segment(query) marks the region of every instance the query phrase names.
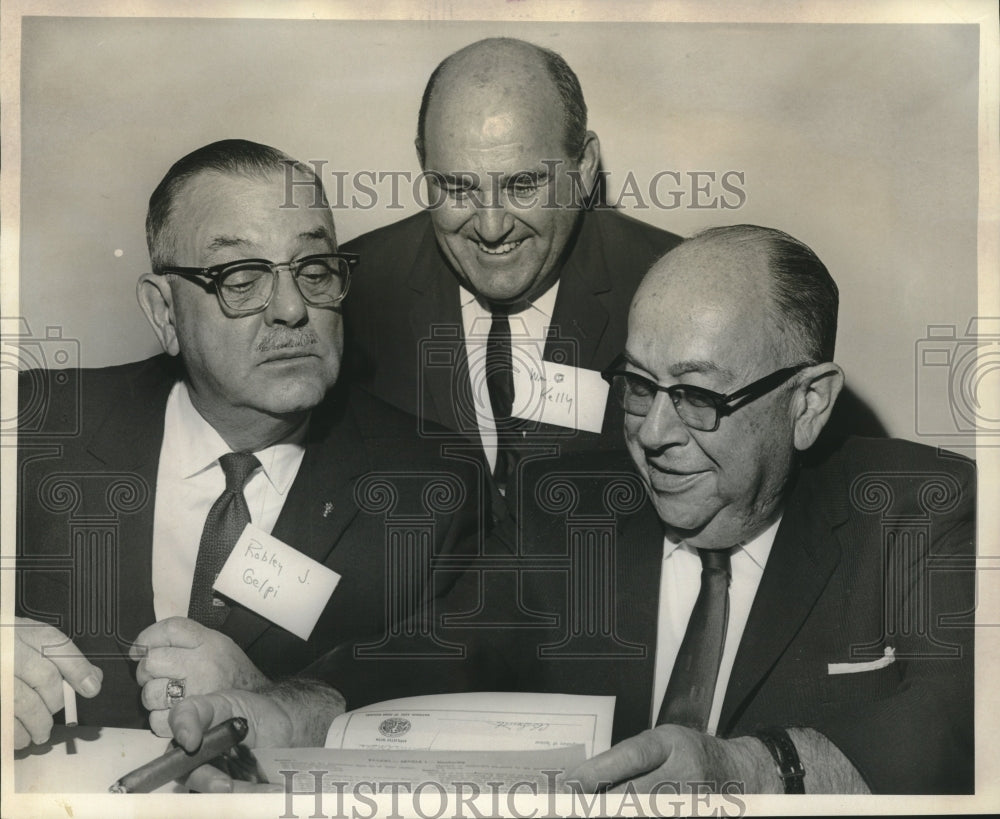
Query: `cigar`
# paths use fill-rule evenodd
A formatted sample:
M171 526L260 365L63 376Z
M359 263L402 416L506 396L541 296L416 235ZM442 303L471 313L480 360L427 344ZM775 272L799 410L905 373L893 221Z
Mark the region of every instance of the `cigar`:
M148 793L171 781L185 776L200 766L207 763L239 743L247 736L248 724L244 718L235 717L217 725L205 733L200 748L192 755L176 744L162 756L121 777L108 790L112 793Z

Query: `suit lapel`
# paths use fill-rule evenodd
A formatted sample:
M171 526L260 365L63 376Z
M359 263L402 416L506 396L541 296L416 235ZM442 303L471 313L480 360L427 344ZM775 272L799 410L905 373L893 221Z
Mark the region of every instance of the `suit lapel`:
M140 511L119 518L117 546L117 605L116 635L120 643L130 643L139 631L154 622L151 560L157 472L163 436L166 401L170 391L180 374L166 355L151 359L133 379L125 384L88 445L89 454L111 469L131 473L148 488L148 500Z
M720 718L719 733L724 735L738 718L746 701L759 686L803 624L826 585L840 558L840 549L833 530L845 520L845 504L833 493L836 482L823 486L813 474L805 473L800 476L787 504L752 607L735 661Z
M356 479L370 469L368 456L359 430L345 395L336 390L312 415L304 457L272 532L273 536L318 562L325 563L358 512L354 491ZM222 630L245 649L273 624L242 606L234 606Z
M428 226L418 247L406 284L413 292L408 320L415 341L414 349L423 352L422 341L432 342L427 349L428 355L434 350L435 360L426 365L423 357L412 365L419 368L417 388L424 390L420 403L425 418L430 418L450 429L478 433L474 413L471 418L460 417L456 411L454 398L460 386L469 383L458 283L442 258L432 229Z
M593 361L609 321L609 313L600 296L611 289L607 261L603 258L602 249L589 222L589 214L584 213L570 253L563 266L544 357L551 361L561 340L572 339L571 343L566 346L569 359L566 363L578 367L593 368Z

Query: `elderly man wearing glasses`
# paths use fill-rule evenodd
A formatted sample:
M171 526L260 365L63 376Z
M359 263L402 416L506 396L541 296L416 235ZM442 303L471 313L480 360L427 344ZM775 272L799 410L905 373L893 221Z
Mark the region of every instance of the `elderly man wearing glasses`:
M616 590L609 626L620 650L586 659L587 675L581 675L576 660L519 653L519 685L617 694L614 747L569 774L588 792L608 785L669 793L672 783L761 792L970 793L975 785L972 729L975 471L966 458L902 440L851 438L840 441L820 439L845 379L834 359L839 290L824 265L807 245L778 230L744 225L707 230L667 254L647 275L632 302L625 353L606 375L625 414L624 443L646 500L622 510L606 583ZM544 532L555 516L540 493L524 520ZM557 591L540 611L565 610L569 601ZM587 462L564 463L567 481L587 468ZM524 589L528 607L538 601L533 590Z
M18 615L15 663L15 745L44 742L63 701L63 679L82 695L80 722L90 725L140 727L148 717L155 731L165 734L167 708L189 695L225 688L259 689L273 676L295 673L336 644L390 628L426 601L430 556L453 556L476 528L476 499L424 509L426 484L440 481L442 489L476 485L460 463L441 460L436 447L418 437L416 420L346 385L336 386L342 358L342 308L356 256L337 252L333 218L314 171L273 148L241 140L225 140L198 149L173 165L150 198L146 232L153 271L139 277L138 300L165 353L146 361L105 369L22 372L19 420ZM369 473L395 473L385 487L399 509L425 513L420 534L425 540L408 557L413 572L399 577L384 527L386 508L356 497L356 483ZM225 565L237 586L216 580Z
M565 775L586 793L612 788L669 797L683 791L806 793L973 793L975 783L973 712L975 468L965 457L905 441L886 439L819 440L845 378L833 358L839 293L825 266L807 246L780 231L745 225L709 230L666 254L643 279L631 306L624 356L606 375L624 415L626 453L575 453L527 468L521 518L520 581L509 595L491 594L486 572L471 572L451 597L454 612L476 613L469 599L492 602L479 623L509 624L526 612L550 619L550 626L439 629L438 638L466 642L467 656L404 676L341 647L310 670L340 691L350 709L390 697L444 690L458 678L466 688L615 695L613 746ZM215 693L180 705L169 717L176 736L192 751L206 726L237 713L250 717L256 743L285 745L307 735L303 727L333 714L320 699ZM233 788L218 771L200 771L196 778L203 789Z

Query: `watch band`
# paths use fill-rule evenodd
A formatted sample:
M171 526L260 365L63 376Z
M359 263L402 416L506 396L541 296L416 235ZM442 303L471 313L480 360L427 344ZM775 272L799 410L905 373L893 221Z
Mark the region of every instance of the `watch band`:
M784 786L784 794L805 794L804 781L805 771L793 742L784 728L768 728L759 731L754 734L767 748L777 765L779 774Z

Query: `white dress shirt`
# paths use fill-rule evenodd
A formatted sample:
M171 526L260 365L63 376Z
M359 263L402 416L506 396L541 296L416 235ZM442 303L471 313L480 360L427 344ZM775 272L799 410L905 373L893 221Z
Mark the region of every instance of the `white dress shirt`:
M495 468L497 453L497 435L485 376L486 346L492 322L492 312L482 305L471 292L460 286L460 301L469 374L481 442L491 470ZM539 371L559 284L558 279L549 289L521 311L509 314L513 365L517 367L518 361L531 361ZM521 403L515 389L512 414L517 415L527 409L530 396L521 396Z
M696 549L682 542L677 544L664 537L663 560L660 578L659 605L653 697L651 705L651 726L655 723L683 637L700 589L702 565ZM729 616L724 646L708 726L708 733L714 735L717 729L726 690L754 598L780 522L780 518L766 530L731 553L731 580L729 588Z
M179 381L172 389L167 401L155 496L152 557L152 580L156 620L172 616L187 616L197 554L205 521L212 506L225 489L225 477L218 458L231 450L218 433L200 414L192 404L185 384ZM244 488L252 523L270 534L299 468L304 454L306 421L282 441L254 453L263 465L250 478Z

